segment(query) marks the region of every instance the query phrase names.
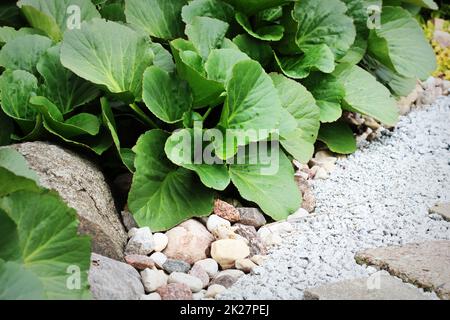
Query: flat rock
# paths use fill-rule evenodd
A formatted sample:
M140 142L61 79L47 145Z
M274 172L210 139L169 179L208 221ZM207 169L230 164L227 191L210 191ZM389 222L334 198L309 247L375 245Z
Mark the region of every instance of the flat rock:
M210 283L211 286L215 284L220 285L226 288L229 288L236 283L239 279L241 277L244 275L244 272L240 270L236 270L232 269L234 270L227 270L219 272L212 280Z
M139 273L130 265L93 253L91 257L91 265L88 278L92 295L95 300L139 300L142 295L144 295L144 288Z
M416 244L366 250L358 253L355 258L357 262L361 264L374 265L406 281L414 284L427 290L434 291L440 298L450 300L450 241L433 241Z
M257 232L255 227L251 226L244 225L239 223L234 225L234 232L248 241L248 243L250 250L250 256L259 255L267 255L267 249L261 238Z
M174 272L169 276L168 281L168 283L179 283L187 285L190 289L191 291L195 293L200 291L204 288L202 281L198 278L192 275L184 273L178 272Z
M433 214L437 214L442 216L445 220L450 221L450 203L439 203L434 206L434 207L430 209L430 213Z
M177 283L171 283L158 289L157 292L161 297L162 300L192 300L193 296L191 291L189 287L185 284Z
M216 199L214 203L214 213L218 216L231 222L236 222L240 220L240 214L238 210L232 205L226 202L219 199Z
M250 255L250 250L248 246L244 240L225 239L216 241L212 244L211 250L211 254L212 258L218 262L222 269L228 269L233 267L236 260L240 259L244 259Z
M147 255L151 253L154 249L154 245L153 236L151 231L147 226L142 228L133 228L128 232L131 237L126 247L125 251L127 255L130 254Z
M239 222L243 224L253 226L256 228L258 228L266 224L267 222L264 216L259 209L255 208L239 207L241 208L237 208L239 212L240 216L240 218Z
M370 277L339 282L325 285L318 287L305 290L304 295L304 300L427 300L430 299L418 289L410 285L404 283L399 279L386 275L379 275L377 280L375 274Z
M178 226L166 232L169 241L167 246L163 252L167 257L177 260L182 260L190 264L194 264L197 261L205 259L209 255L211 243L214 241L214 237L208 231L203 224L193 219L184 222Z
M89 235L92 240L92 251L101 255L117 260L123 261L124 257L123 251L127 241L126 231L119 218L110 189L101 170L92 162L69 150L53 144L42 142L31 142L11 146L24 156L30 166L38 175L42 186L57 191L62 198L68 205L76 210L80 222L78 230L80 234Z

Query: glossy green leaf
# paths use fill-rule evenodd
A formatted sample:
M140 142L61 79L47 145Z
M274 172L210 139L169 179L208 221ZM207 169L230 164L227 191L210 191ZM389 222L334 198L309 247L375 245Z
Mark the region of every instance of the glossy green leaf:
M135 163L136 169L128 199L128 205L135 219L141 227L146 226L150 227L152 231L158 231L170 229L181 222L195 216L205 216L211 213L213 206L213 191L202 186L194 172L176 166L165 155L164 148L169 134L159 130L152 130L141 136L134 150L136 157Z
M205 69L207 73L209 79L222 83L227 83L231 76L233 68L238 62L250 59L246 54L238 50L232 49L213 49L210 54L208 60L205 65Z
M131 93L137 101L141 100L142 89L142 75L147 67L151 65L153 60L153 53L146 38L139 33L124 25L114 22L95 19L87 23L83 22L81 29L68 31L65 35L61 48L61 61L64 66L80 77L96 84L103 85L112 93Z
M235 43L240 50L248 55L252 59L257 61L263 66L267 66L273 59L273 55L272 48L266 43L257 39L253 38L246 34L242 34L237 36L233 39L233 43Z
M5 44L0 51L0 66L13 70L24 70L32 73L36 73L36 65L41 57L52 45L52 41L48 38L38 35L26 35L12 40Z
M18 5L31 26L35 28L43 31L56 42L61 41L63 34L67 29L79 27L79 23L100 17L100 15L90 0L19 0Z
M341 154L349 154L354 153L357 149L356 140L353 133L348 124L341 122L333 122L335 123L322 124L319 133L318 139L326 144L331 151Z
M127 22L142 29L151 36L166 40L171 40L182 36L184 26L181 20L181 11L183 6L187 4L187 0L148 0L144 1L140 0L125 0L125 13Z
M284 153L278 148L268 148L268 154L263 156L268 158L263 158L256 152L246 152L241 150L238 154L245 152L245 164L231 164L229 170L232 182L237 188L244 199L254 202L267 214L275 220L280 220L285 219L299 208L301 204L301 197L300 192L293 178L294 171L291 163Z
M194 0L189 2L189 4L183 7L182 12L182 20L187 24L193 23L192 22L195 17L208 17L213 18L224 21L230 24L234 21L234 9L230 5L219 0Z
M249 17L242 13L238 12L236 15L236 20L248 34L257 39L267 41L280 41L284 34L284 27L281 25L272 24L274 25L265 25L254 28L251 23Z
M182 120L184 113L189 111L192 107L193 99L190 88L186 82L180 79L175 74L170 74L163 70L155 66L151 66L144 72L143 89L143 99L146 105L153 114L163 121L169 123L175 123Z
M176 67L171 54L162 45L158 43L151 43L151 48L154 54L154 58L153 63L155 66L160 68L164 70L169 73L174 71Z
M21 28L17 30L11 27L5 26L4 27L0 27L0 46L10 41L19 37L27 35L40 34L40 31L36 29L25 27Z
M229 3L234 7L240 11L249 14L254 14L263 10L290 3L296 0L223 0Z

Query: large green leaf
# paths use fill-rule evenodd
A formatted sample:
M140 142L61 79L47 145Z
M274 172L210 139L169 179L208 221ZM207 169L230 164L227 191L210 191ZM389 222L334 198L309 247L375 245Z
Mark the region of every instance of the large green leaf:
M328 45L338 59L343 57L355 40L356 32L352 19L346 15L347 8L344 3L338 0L304 0L296 2L293 14L294 19L298 22L298 29L296 41L299 47L303 50L322 44Z
M38 82L35 76L26 71L20 70L6 70L0 77L0 98L3 111L9 116L17 120L22 120L34 122L36 116L36 112L29 102L30 98L38 93Z
M192 23L193 18L198 16L203 17L208 17L213 18L224 21L228 23L232 23L234 19L234 10L231 6L224 2L219 0L194 0L189 2L189 4L183 7L182 12L182 18L185 23L188 24Z
M275 54L275 58L282 72L289 77L295 79L303 79L309 76L312 71L320 71L324 73L330 73L334 71L335 67L333 54L327 45L319 45L305 49L304 54L291 56L279 56Z
M182 120L184 113L189 111L192 107L193 99L191 91L187 83L179 78L174 74L170 74L163 70L155 66L151 66L144 72L143 89L143 99L146 105L153 114L163 121L169 123L175 123Z
M384 7L381 16L381 28L372 30L370 33L368 50L370 55L378 60L387 67L404 77L413 78L417 77L422 80L426 79L436 68L436 60L434 52L432 48L425 37L422 29L416 20L404 9L397 7Z
M248 14L254 14L263 10L275 7L286 4L296 0L223 0L229 3L234 6L238 10Z
M31 272L26 270L23 266L18 263L11 261L6 262L0 259L0 300L38 300L44 298L44 289L38 278ZM7 215L0 213L0 218Z
M183 23L181 19L181 11L183 6L187 4L187 0L148 0L144 1L140 0L125 0L125 13L127 22L140 28L146 31L149 35L166 40L171 40L183 36Z
M16 233L17 243L5 243L10 237L0 239L0 248L4 248L10 245L18 249L17 258L13 261L22 269L26 270L25 276L31 280L27 286L16 291L5 287L10 281L2 281L0 285L0 292L4 292L7 299L15 299L23 297L23 291L34 292L41 299L82 299L88 291L87 274L90 264L90 238L78 236L77 231L78 223L75 210L70 208L61 200L57 194L46 192L37 193L26 191L19 191L0 199L0 210L1 220L8 218L16 225L15 230L9 230ZM69 287L70 281L70 269L78 271L80 287L76 288ZM3 265L1 269L2 277L9 279L18 277L13 268ZM11 258L0 256L0 259Z
M27 35L13 39L5 44L0 51L0 66L13 70L24 70L32 73L36 73L36 65L41 57L52 44L52 41L46 37L38 35Z
M333 75L329 74L314 73L303 82L303 83L313 95L316 100L316 102L320 109L320 122L333 122L337 120L341 117L342 113L341 103L345 95L345 88Z
M99 18L100 15L90 0L20 0L18 4L30 25L45 32L50 37L56 42L61 41L64 31L71 27L76 28L78 22L88 21L94 18Z
M108 128L110 132L115 146L117 151L118 152L123 163L131 173L135 171L134 164L134 160L135 156L131 149L121 148L121 144L117 129L115 118L107 99L103 97L101 100L102 113L103 121Z
M267 156L269 161L262 161L261 155L258 155L259 152L247 152L242 148L238 155L242 152L245 152L245 159L244 164L231 164L229 170L232 182L238 189L242 197L259 205L264 212L276 220L281 220L286 218L300 207L301 203L301 198L299 190L293 178L294 172L292 164L280 148L267 148L268 154L263 156Z
M249 60L239 62L234 66L231 77L226 88L227 94L220 121L220 127L227 130L227 134L237 139L237 143L233 151L237 151L237 145L244 145L250 142L262 140L267 138L270 131L275 129L279 129L281 120L280 116L282 108L280 99L271 79L256 61ZM226 159L234 154L230 154L218 145L216 149L219 157ZM248 130L256 131L258 134L258 138L248 136ZM262 134L265 130L266 135Z
M151 48L154 54L154 59L153 64L157 67L161 68L167 72L173 72L175 69L175 64L173 60L172 56L169 51L166 50L161 44L157 43L151 43Z
M402 2L413 5L425 8L434 10L438 10L439 8L435 1L431 0L401 0Z
M141 226L149 226L153 232L170 229L181 222L195 216L204 216L211 213L213 206L213 192L209 189L203 187L194 172L175 166L166 156L164 150L165 144L169 134L159 130L152 130L141 136L134 150L136 154L135 164L136 169L128 199L128 205L137 222Z
M257 61L264 67L268 65L273 59L273 55L271 47L266 43L257 39L253 38L246 34L242 34L237 36L233 39L233 43L235 43L240 50L248 55L252 59Z
M193 171L197 173L200 179L205 186L218 190L223 190L230 184L230 179L226 165L219 159L210 154L210 161L215 163L207 163L204 158L204 153L209 150L212 154L213 148L210 146L204 146L202 139L203 139L203 133L201 129L183 129L176 132L170 136L165 145L165 151L168 158L177 165ZM196 143L200 145L197 151L196 147ZM218 163L214 161L219 160Z
M314 151L314 144L316 140L320 125L320 111L316 104L314 97L301 84L282 75L278 74L271 74L272 79L281 99L282 105L296 120L297 126L295 130L285 135L281 135L281 143L284 148L299 161L306 163L311 159Z
M114 22L95 19L87 23L83 22L81 29L66 32L61 49L61 61L63 65L79 76L92 82L104 86L112 93L131 93L136 100L140 100L142 91L142 75L147 67L151 65L153 60L153 53L146 38L139 33L124 25Z
M58 106L62 114L65 114L71 111L76 107L83 105L91 101L97 97L100 91L95 86L83 79L77 76L69 70L63 67L60 61L60 44L47 50L47 52L42 56L37 65L37 70L44 79L44 83L42 86L43 92L41 93Z
M179 76L183 79L188 82L192 90L194 98L194 107L199 108L211 105L215 105L220 96L225 90L222 83L216 81L207 79L207 76L202 63L202 58L196 53L193 45L187 41L182 39L178 39L171 42L171 46Z
M331 151L342 154L349 154L354 153L357 149L356 140L352 131L350 127L346 123L342 122L335 122L333 123L322 124L319 133L318 139L326 144Z
M217 19L206 17L194 17L191 23L186 26L186 34L193 45L202 58L206 61L208 57L211 50L219 48L222 46L224 39L229 27L228 23L222 21Z
M372 117L387 125L396 125L399 115L395 100L391 96L389 90L380 83L369 73L358 66L343 65L339 66L335 73L339 82L341 82L345 89L345 94L343 107Z
M267 41L280 41L284 34L284 26L275 24L271 25L265 25L254 28L251 23L249 17L239 11L236 15L236 20L248 34L257 39Z
M210 54L208 60L205 65L205 69L208 75L208 78L215 81L223 83L227 83L231 76L233 68L238 62L250 59L246 54L238 50L232 49L213 49Z
M5 26L4 27L0 27L0 46L10 41L19 37L27 35L40 34L40 31L36 29L25 27L17 30L11 27Z

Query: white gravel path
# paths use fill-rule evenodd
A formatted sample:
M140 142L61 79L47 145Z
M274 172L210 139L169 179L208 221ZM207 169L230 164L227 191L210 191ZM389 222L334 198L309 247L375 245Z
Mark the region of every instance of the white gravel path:
M402 118L394 133L386 132L381 139L363 147L359 151L345 159L339 160L337 168L328 180L313 182L318 205L315 215L296 223L294 232L284 235L284 243L271 251L269 260L252 274L241 278L232 288L222 295L221 299L302 299L304 289L322 284L371 275L376 269L357 265L354 260L355 253L363 249L437 239L450 239L450 223L443 220L438 216L430 216L427 210L439 201L450 201L450 96L438 100L433 106L415 111Z

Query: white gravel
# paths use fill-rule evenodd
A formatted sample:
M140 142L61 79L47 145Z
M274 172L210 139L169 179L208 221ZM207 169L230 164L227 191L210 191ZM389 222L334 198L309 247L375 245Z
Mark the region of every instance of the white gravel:
M261 267L256 268L254 274L243 277L229 290L221 295L221 299L301 299L306 288L328 283L370 275L377 270L371 267L360 266L354 262L354 253L363 249L437 239L450 239L450 223L443 220L438 216L430 216L427 210L439 201L450 201L450 96L438 100L433 106L415 111L402 119L393 133L387 132L378 140L362 147L359 151L345 159L339 160L337 168L328 180L313 182L318 205L316 214L296 223L294 232L284 235L283 244L270 252L270 259Z

